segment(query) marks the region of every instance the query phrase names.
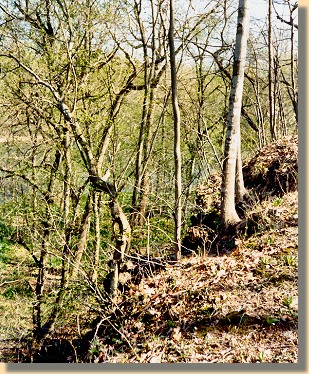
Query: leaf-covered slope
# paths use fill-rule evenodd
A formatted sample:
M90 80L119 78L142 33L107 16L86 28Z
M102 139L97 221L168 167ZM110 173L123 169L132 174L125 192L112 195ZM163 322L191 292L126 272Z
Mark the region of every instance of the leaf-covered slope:
M252 192L260 197L246 212L247 222L254 221L256 229L249 235L247 231L236 238L236 249L206 255L185 258L150 277L142 279L139 285L134 285L118 299L115 314L111 316L103 315L90 336L88 353L82 360L98 362L297 362L298 327L298 221L297 164L297 137L284 139L261 150L245 168L245 179L251 183ZM205 189L204 196L214 198L214 193Z
M144 278L138 286L132 286L128 292L119 298L116 314L111 320L114 327L102 319L97 335L90 345L90 354L87 360L99 362L109 361L117 362L297 362L297 257L297 192L292 192L272 201L264 201L260 207L269 221L269 228L246 239L238 239L236 251L229 255L185 258L175 265L171 265L151 278ZM93 341L97 346L97 350L93 353Z
M262 149L244 168L244 176L247 188L260 198L246 212L247 222L254 221L255 229L253 234L240 236L236 241L236 249L230 253L207 256L186 258L151 277L143 279L138 286L132 285L130 290L119 300L116 322L119 327L118 342L112 346L112 353L105 343L115 334L115 329L107 324L104 335L97 335L98 355L88 356L88 360L120 362L297 362L298 287L298 205L297 181L298 163L298 137L287 137ZM220 183L216 180L199 190L198 199L205 210L214 204L214 189Z

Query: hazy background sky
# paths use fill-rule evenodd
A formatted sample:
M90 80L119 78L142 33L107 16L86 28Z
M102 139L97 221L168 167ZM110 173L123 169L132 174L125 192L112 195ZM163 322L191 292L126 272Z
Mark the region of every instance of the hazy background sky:
M268 0L249 0L249 4L250 16L253 19L261 19L259 20L267 19L268 7ZM279 4L279 1L275 1L275 8L280 16L288 20L289 18L289 12L288 5L283 5L284 1L285 0L281 0ZM273 11L274 21L276 22L277 21L275 12ZM298 2L295 0L291 0L291 4L293 5ZM297 16L297 11L295 11L293 15ZM280 21L277 22L281 23Z

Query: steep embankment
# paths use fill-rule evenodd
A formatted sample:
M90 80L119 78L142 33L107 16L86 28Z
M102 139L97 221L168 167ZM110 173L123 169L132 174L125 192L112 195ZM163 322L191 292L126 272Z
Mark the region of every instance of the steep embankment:
M233 242L232 252L228 250L201 256L182 259L179 263L172 265L152 277L143 279L138 286L132 285L129 291L119 298L115 315L108 320L103 316L92 339L86 360L97 362L297 362L298 356L297 346L298 342L297 328L298 322L298 275L297 271L298 247L297 137L285 139L262 150L244 169L248 188L252 188L251 195L256 197L255 201L245 213L245 218L254 228L250 234L239 235Z

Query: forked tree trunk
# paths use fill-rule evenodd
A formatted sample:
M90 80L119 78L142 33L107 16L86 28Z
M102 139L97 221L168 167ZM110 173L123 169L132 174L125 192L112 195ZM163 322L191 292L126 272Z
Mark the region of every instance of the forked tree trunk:
M114 233L116 237L116 241L114 253L113 258L111 262L111 267L112 277L111 282L110 293L111 297L116 296L118 287L118 280L119 266L121 261L123 261L125 253L129 250L131 242L131 227L126 215L123 211L117 197L117 193L115 188L113 184L95 175L89 177L91 183L95 190L107 193L109 195L110 199L109 205L112 218L113 219Z
M130 247L131 239L131 228L130 224L119 203L116 197L111 200L109 204L113 220L114 225L114 229L116 236L116 247L114 253L111 267L112 275L111 283L110 292L111 297L115 297L117 293L118 286L119 264L123 261L125 253L127 253Z
M235 208L236 165L238 158L240 170L241 168L240 143L240 121L242 98L244 79L244 73L246 57L248 33L249 21L248 0L239 0L236 41L235 50L233 70L232 85L230 95L228 121L226 135L224 160L223 165L222 195L221 206L221 217L223 230L227 229L229 225L233 225L240 221ZM241 186L242 181L238 180L236 185ZM238 171L238 178L243 175ZM241 193L241 188L236 192Z

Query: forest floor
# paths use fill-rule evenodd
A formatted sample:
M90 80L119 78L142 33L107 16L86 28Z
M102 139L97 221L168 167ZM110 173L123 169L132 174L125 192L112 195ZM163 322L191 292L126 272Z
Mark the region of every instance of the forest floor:
M223 251L201 253L181 259L177 264L167 264L164 269L147 278L143 278L139 284L133 285L117 299L113 313L103 313L93 322L91 330L80 321L82 332L77 333L73 318L68 318L66 326L53 337L55 342L57 336L58 346L53 351L61 362L160 363L166 362L249 363L263 362L278 363L298 363L298 191L292 189L287 192L270 194L250 208L249 217L255 217L257 225L255 232L249 235L238 235L232 248L225 247ZM29 353L26 342L30 330L31 300L26 294L10 297L9 288L14 282L31 282L30 270L25 268L23 254L19 251L19 258L11 258L3 265L0 282L2 287L0 295L1 312L0 319L0 361L27 362ZM85 308L83 315L85 319L96 315ZM50 351L50 356L45 358L45 362L55 362ZM259 189L269 190L262 181ZM265 152L263 160L270 159L269 152ZM85 300L80 300L80 308L85 304ZM284 167L284 163L280 162L280 167ZM292 153L282 149L286 154Z
M91 344L89 360L97 362L172 362L251 363L258 362L285 363L298 361L298 275L297 271L298 253L297 191L285 194L281 200L267 201L260 207L272 221L273 228L256 234L247 239L238 239L237 248L232 253L219 256L209 255L184 258L176 265L172 265L150 278L144 278L138 286L134 286L118 300L119 318L113 322L118 331L112 328L99 329ZM107 343L112 338L115 344ZM105 325L106 321L102 318L101 324Z

